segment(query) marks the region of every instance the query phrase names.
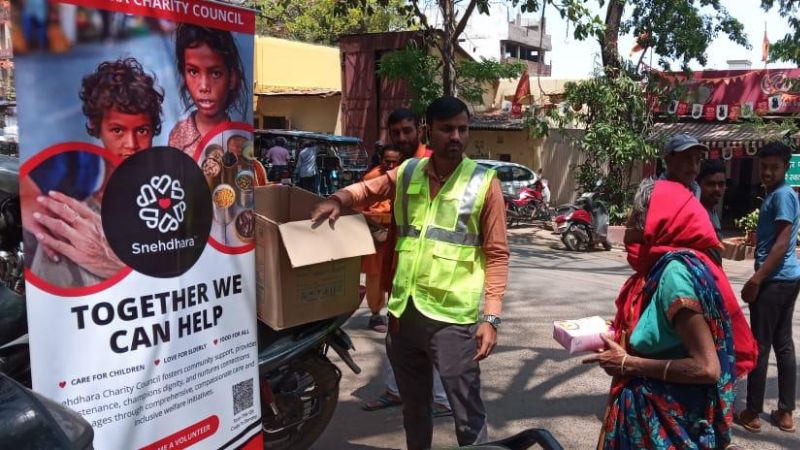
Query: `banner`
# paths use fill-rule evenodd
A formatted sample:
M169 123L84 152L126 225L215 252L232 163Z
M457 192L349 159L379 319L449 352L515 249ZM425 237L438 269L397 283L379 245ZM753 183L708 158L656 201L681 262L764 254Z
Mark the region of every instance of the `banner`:
M262 448L257 361L254 259L253 187L266 181L263 168L253 156L252 93L254 13L225 4L193 0L104 0L30 1L13 15L26 25L15 44L16 81L20 136L20 189L23 213L26 286L33 388L81 414L94 427L96 449Z
M742 112L741 117L746 118L751 113L775 115L788 115L800 113L800 69L766 69L749 71L743 70L715 71L711 70L694 72L688 77L681 72L654 72L664 87L679 88L680 102L716 107L720 105L725 105L730 108L739 108ZM671 114L686 115L673 108ZM706 120L716 120L711 115L707 115ZM666 110L670 105L663 105Z

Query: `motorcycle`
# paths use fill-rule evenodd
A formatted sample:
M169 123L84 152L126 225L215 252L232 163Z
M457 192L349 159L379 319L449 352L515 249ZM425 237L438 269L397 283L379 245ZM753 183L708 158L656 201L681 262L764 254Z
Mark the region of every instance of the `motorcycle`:
M338 367L327 358L327 351L331 348L356 375L362 371L349 354L354 348L349 337L341 328L350 317L351 313L285 330L277 331L259 322L258 335L259 352L258 359L261 395L262 418L265 446L271 449L305 449L310 447L322 433L330 421L338 403L339 384L342 374Z
M511 227L516 224L532 224L537 221L541 221L548 222L551 218L551 212L544 200L542 189L536 189L527 187L520 190L518 198L508 194L504 194L507 226Z
M24 292L21 218L19 204L18 159L0 154L0 409L0 448L37 449L89 450L93 448L94 433L90 423L73 411L30 390L31 384L30 362L28 350L27 322Z
M91 425L74 412L32 392L24 287L24 266L21 218L19 203L18 162L7 160L0 154L0 402L0 448L19 448L90 449L93 436ZM304 449L310 447L328 425L337 405L341 372L326 356L331 348L355 374L361 371L348 352L355 350L349 337L341 328L353 312L336 317L279 331L258 321L258 360L262 417L265 446L271 449ZM53 444L39 445L38 433L49 436L49 432L30 428L52 424L53 417L67 429L51 432L57 435ZM34 398L29 407L6 406L15 397ZM63 445L66 434L80 440L74 446ZM17 439L14 445L5 445L4 439ZM42 404L47 407L50 413L42 412Z
M601 244L606 251L610 251L612 247L608 239L609 214L606 206L602 201L595 199L597 192L588 192L582 194L573 206L560 208L563 212L554 219L556 233L561 235L561 240L569 251L588 251L594 248L597 244ZM598 191L602 181L598 181L596 185Z

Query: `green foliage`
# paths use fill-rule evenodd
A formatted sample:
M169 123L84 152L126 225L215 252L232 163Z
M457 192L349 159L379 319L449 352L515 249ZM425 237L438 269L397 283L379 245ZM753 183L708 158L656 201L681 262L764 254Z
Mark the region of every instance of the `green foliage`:
M458 96L470 103L477 104L482 104L486 85L490 83L494 83L501 79L519 77L525 68L525 64L520 62L507 62L503 63L493 60L483 59L479 61L464 60L457 63L456 70L456 87Z
M423 114L429 103L443 94L443 87L441 77L441 69L442 63L440 59L430 54L426 50L410 44L404 49L385 54L380 60L378 74L389 80L405 80L411 95L411 103L410 108L419 114ZM480 104L487 84L494 82L501 78L512 78L517 77L521 74L525 67L523 63L502 63L491 60L472 61L466 60L457 63L455 80L458 96L469 103Z
M790 32L785 35L776 42L771 43L769 51L769 61L785 60L794 62L800 65L800 0L761 0L762 7L765 11L769 11L776 6L781 17L786 19L790 27Z
M756 231L758 223L759 217L759 209L757 208L753 210L753 211L739 219L735 220L735 225L742 231L747 234L748 233Z
M616 79L599 74L591 79L565 85L566 104L575 105L562 116L553 111L551 118L561 125L578 122L586 127L585 134L580 138L576 138L575 143L585 158L585 162L573 168L579 189L583 191L594 191L597 180L604 179L602 197L609 204L612 223L618 224L624 221L635 190L631 180L635 164L656 156L656 148L645 140L653 126L649 103L658 93L622 72Z
M797 152L798 149L794 139L791 138L800 132L800 115L795 114L789 117L784 117L779 120L766 120L759 115L755 115L745 123L746 127L752 129L761 134L769 136L773 136L778 135L782 136L782 141L791 148L793 152Z
M629 217L632 209L631 207L626 205L622 206L621 205L611 204L609 207L609 223L612 225L620 225L625 224Z
M336 43L340 35L358 33L395 31L407 29L412 18L408 13L404 14L406 2L402 0L359 0L360 7L349 7L345 4L336 0L254 0L254 4L260 11L257 22L257 33L319 44L332 45Z
M704 66L707 62L706 51L712 41L724 35L733 42L746 48L750 47L742 23L732 16L722 4L720 0L640 0L632 3L628 20L622 21L620 33L631 33L636 37L648 32L648 37L640 42L646 46L652 48L659 59L659 65L669 70L671 60L679 61L683 69L688 69L689 63L693 60Z
M411 45L404 49L386 54L380 59L378 71L379 76L394 81L404 79L411 95L410 109L422 117L428 105L442 93L442 86L439 78L440 68L439 61L425 50Z
M635 1L615 0L598 0L600 7L607 7L613 2L622 3L628 18L620 23L619 33L640 36L644 33L648 33L648 37L641 42L646 46L652 48L659 59L659 65L669 71L671 60L677 60L685 69L692 60L697 60L701 65L705 65L707 58L705 52L711 42L723 35L732 41L745 47L749 47L743 26L737 19L731 16L720 0L639 0ZM572 25L574 37L580 41L593 37L602 42L604 31L611 25L591 10L586 0L512 0L513 5L521 5L523 11L536 12L544 8L555 8L561 17ZM800 0L777 0L783 3L800 3ZM775 0L762 0L762 3L773 3Z

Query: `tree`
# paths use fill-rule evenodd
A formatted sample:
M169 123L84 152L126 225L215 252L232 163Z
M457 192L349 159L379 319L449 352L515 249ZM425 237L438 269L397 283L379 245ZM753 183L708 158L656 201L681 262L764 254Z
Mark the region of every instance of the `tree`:
M661 102L667 91L654 82L644 84L623 71L612 78L601 72L589 80L565 84L565 105L574 105L572 109L566 108L559 113L552 111L550 118L560 124L575 123L585 126L585 134L574 142L586 158L585 162L575 167L578 187L585 192L594 190L596 181L602 179L602 199L608 203L612 224L617 224L624 220L635 188L631 182L633 171L636 163L648 160L656 155L656 147L646 139L652 131L653 119L650 106L655 102Z
M800 65L800 0L762 0L761 4L765 11L771 11L777 4L779 13L782 17L786 18L792 30L776 42L770 45L769 56L769 61L783 60L792 61Z
M428 106L433 100L442 95L443 85L440 59L430 54L427 48L412 44L405 48L385 55L380 60L378 72L380 76L392 81L404 80L411 94L410 108L422 116ZM485 85L501 78L516 78L524 71L525 63L501 63L497 61L484 59L480 61L467 60L457 61L452 82L462 99L469 103L475 104L482 103Z
M326 45L334 45L341 34L394 31L405 29L409 26L409 17L403 13L404 0L366 0L362 2L363 7L352 7L341 9L337 0L256 0L255 4L260 11L257 23L257 32L261 34Z
M630 33L639 37L639 43L645 50L652 49L659 58L659 65L666 70L670 70L670 61L677 60L687 71L690 61L697 60L701 65L706 63L706 50L711 42L722 33L734 42L746 47L748 43L741 23L729 13L719 0L638 0L634 2L623 0L596 0L600 7L605 7L605 20L601 19L586 6L587 0L520 0L513 3L521 5L523 11L536 12L548 7L554 7L565 20L575 23L574 36L580 41L592 36L599 42L602 63L606 75L612 77L619 76L623 65L618 46L619 35Z
M442 29L435 29L428 18L425 12L427 2L420 0L410 0L401 6L393 5L391 0L373 0L382 8L393 8L399 15L405 15L409 17L408 26L414 25L430 36L437 36L428 40L429 45L437 49L441 57L441 80L444 95L456 95L456 51L459 38L463 33L470 18L476 10L481 13L488 14L490 0L436 0L436 4L442 18ZM337 7L340 15L351 9L359 9L365 12L374 7L371 0L340 0ZM457 9L463 7L462 11Z

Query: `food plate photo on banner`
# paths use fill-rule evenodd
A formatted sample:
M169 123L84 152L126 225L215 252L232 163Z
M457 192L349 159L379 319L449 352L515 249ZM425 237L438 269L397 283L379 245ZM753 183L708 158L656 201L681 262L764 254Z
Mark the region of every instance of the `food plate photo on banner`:
M14 3L13 25L22 31L14 43L20 150L20 183L32 383L34 390L80 414L92 425L96 449L262 448L256 333L253 189L267 182L263 167L253 156L252 101L255 12L231 4L194 0L133 0L127 1L69 0L47 2L44 9L50 20L46 34L20 24L28 13Z

